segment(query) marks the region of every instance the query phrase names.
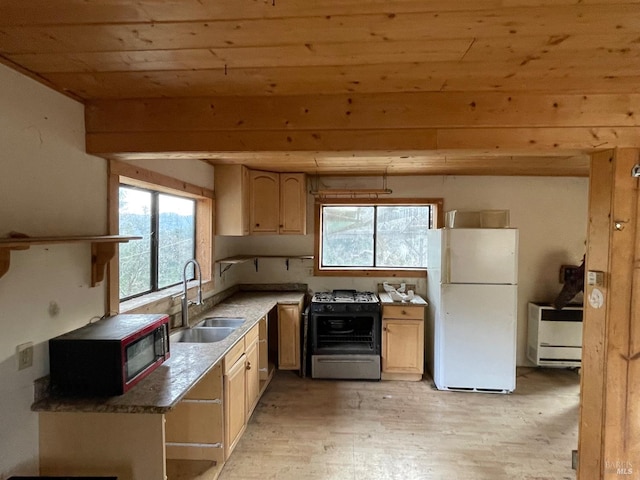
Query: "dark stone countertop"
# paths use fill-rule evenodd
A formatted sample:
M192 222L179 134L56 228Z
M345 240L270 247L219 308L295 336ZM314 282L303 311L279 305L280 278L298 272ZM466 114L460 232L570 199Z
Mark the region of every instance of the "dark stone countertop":
M277 304L297 304L304 298L304 292L267 291L263 292L240 292L190 321L193 325L202 318L212 316L245 317L243 325L222 341L213 343L171 343L171 357L137 385L125 394L119 396L96 398L85 398L46 396L32 405L31 410L43 412L97 412L120 413L165 413L175 406L191 387L195 385L211 368L221 361L226 353L265 315Z

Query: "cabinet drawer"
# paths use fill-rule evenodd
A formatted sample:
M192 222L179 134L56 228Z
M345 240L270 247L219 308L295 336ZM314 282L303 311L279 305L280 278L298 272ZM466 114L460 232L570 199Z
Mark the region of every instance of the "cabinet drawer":
M400 306L383 306L383 318L405 319L422 320L424 319L424 307Z
M256 342L259 336L259 324L255 324L245 335L244 340L245 347L245 351L255 342Z
M244 353L244 341L240 341L225 355L223 363L223 372L226 376L237 361Z

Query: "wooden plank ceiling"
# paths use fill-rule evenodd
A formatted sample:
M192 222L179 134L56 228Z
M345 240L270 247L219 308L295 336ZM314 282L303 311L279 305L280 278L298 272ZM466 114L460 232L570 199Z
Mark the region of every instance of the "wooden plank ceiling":
M137 0L0 0L0 61L88 105L87 145L90 152L114 158L203 158L215 163L243 162L256 167L324 173L462 173L564 175L587 175L586 151L617 146L635 146L640 87L640 0ZM169 119L194 114L221 104L226 108L237 100L242 123L191 129L173 143L161 138L177 134ZM310 125L280 121L310 104L322 119ZM376 108L359 110L370 119L345 118L344 101L362 104L369 100ZM197 131L225 141L194 141ZM247 127L254 115L260 119L251 131ZM127 125L127 118L136 118L139 127ZM108 119L108 123L91 120L93 115Z

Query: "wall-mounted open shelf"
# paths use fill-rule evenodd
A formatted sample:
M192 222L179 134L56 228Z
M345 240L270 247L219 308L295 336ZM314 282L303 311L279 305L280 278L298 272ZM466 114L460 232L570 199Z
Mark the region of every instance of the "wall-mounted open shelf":
M91 286L93 287L104 279L105 269L107 263L112 259L115 254L117 243L125 243L131 240L141 239L143 237L131 236L109 235L111 236L74 236L44 237L4 238L0 239L0 278L9 270L10 263L11 250L24 250L28 249L33 245L69 244L78 243L91 243L91 263L92 267L91 278Z
M313 255L288 255L290 256L282 255L240 255L221 259L216 261L219 265L219 277L234 265L244 263L249 261L253 261L257 273L259 266L259 259L266 258L277 258L284 259L287 270L289 270L290 259L298 259L302 260L307 259L314 259Z

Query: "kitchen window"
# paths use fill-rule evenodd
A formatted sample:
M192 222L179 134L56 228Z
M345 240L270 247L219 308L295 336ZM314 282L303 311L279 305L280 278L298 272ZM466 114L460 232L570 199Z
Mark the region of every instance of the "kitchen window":
M404 200L397 199L387 200L359 201L346 200L320 200L316 205L316 274L322 274L393 275L398 271L403 271L403 275L423 276L427 264L427 230L439 225L438 219L442 203L442 199Z
M195 200L151 190L124 185L119 186L119 231L121 235L141 236L142 240L130 242L120 246L119 265L119 293L121 301L148 293L158 291L182 282L183 265L195 256L195 230L196 204ZM194 279L193 265L189 265L187 280Z
M182 294L182 271L187 260L194 258L199 262L202 272L202 293L206 294L214 289L213 260L214 237L213 232L215 205L213 190L126 162L111 159L109 163L108 189L109 193L108 210L110 234L129 234L144 237L140 240L134 240L118 248L116 256L109 262L108 277L108 311L123 313L168 312L175 306L176 298ZM193 297L198 282L188 282L189 298ZM187 271L187 279L193 279L195 273L191 266Z

